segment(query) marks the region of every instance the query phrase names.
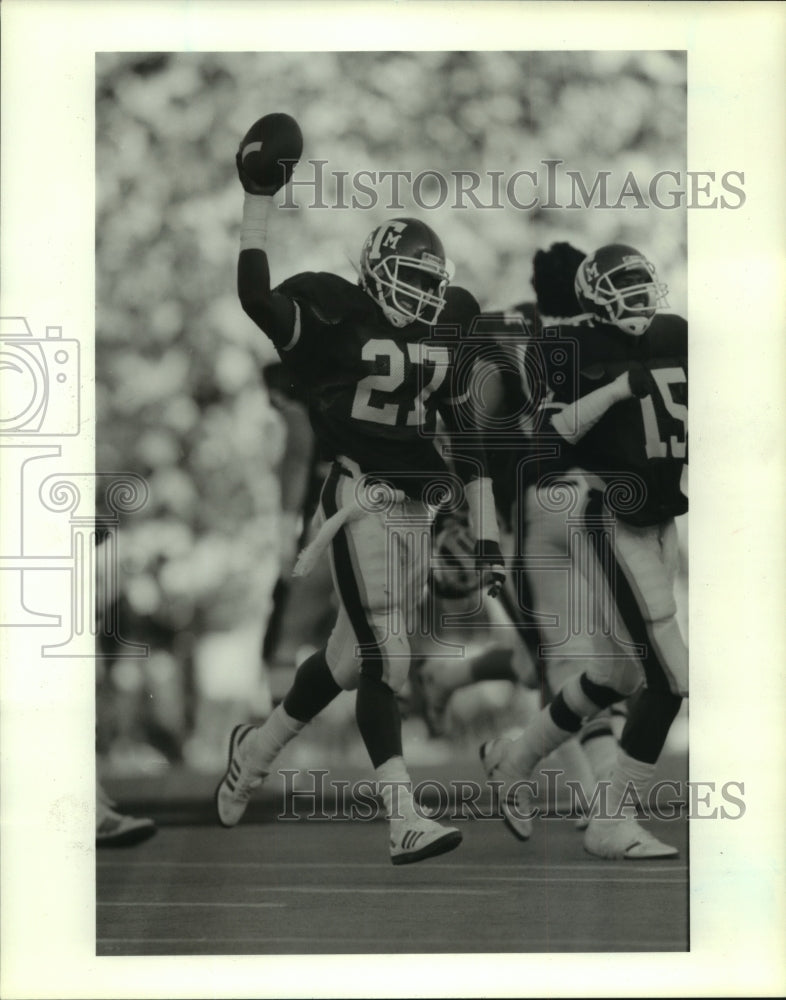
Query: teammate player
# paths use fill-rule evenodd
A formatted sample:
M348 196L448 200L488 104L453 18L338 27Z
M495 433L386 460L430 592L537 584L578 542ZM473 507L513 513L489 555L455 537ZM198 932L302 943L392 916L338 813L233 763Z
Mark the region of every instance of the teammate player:
M533 418L539 386L539 355L544 329L587 322L574 290L576 270L587 254L565 242L557 242L533 256L531 283L537 301L524 301L499 316L487 315L492 322L489 361L503 359L496 373L497 385L492 416L496 425L511 427L488 452L487 460L493 476L494 494L500 506L500 520L515 538L516 555L525 555L527 572L518 578L518 605L513 595L505 606L515 635L513 645L493 643L473 658L459 661L436 657L428 658L419 670L426 718L431 734L441 735L448 703L455 690L486 680L504 680L542 688L542 705L552 697L572 675L580 672L585 658L615 652L604 637L583 632L554 635L556 629L543 625L556 617L560 630L569 616L569 589L564 575L554 572L555 564L569 559L566 511L538 502L539 479L560 464L553 456L547 464L539 453ZM607 778L616 755L617 739L625 713L623 705L612 707L585 723L576 739L563 747L563 760L590 793L598 778ZM570 469L571 457L562 455L562 468ZM454 548L462 535L456 526ZM502 596L508 596L516 588L508 587Z
M567 681L550 705L531 722L517 741L493 740L480 749L488 776L507 782L502 808L508 827L523 840L531 834L530 787L524 784L539 761L581 729L583 720L635 692L643 676L646 684L631 706L603 812L592 817L584 838L588 852L606 858L666 857L678 853L641 827L627 806L645 801L656 763L687 688L687 649L677 623L673 587L677 564L677 539L674 519L688 510L679 482L687 459L687 327L680 317L655 313L667 294L652 266L635 248L617 244L602 247L583 261L576 274L576 296L589 317L572 328L563 327L542 353L545 370L544 431L560 435L559 461L551 477L547 463L541 467L540 489L527 499L545 509L567 496L583 542L574 552L585 564L570 581L583 585L570 611L576 611L582 598L593 607L598 626L613 644L615 655L591 655L583 672Z
M321 495L320 513L324 522L315 544L327 544L340 611L328 644L299 666L291 689L263 726L238 725L230 737L229 766L215 794L220 823L233 827L242 817L252 791L260 786L281 749L342 691L356 689L356 721L373 766L390 827L390 856L394 864L413 862L451 850L462 840L460 832L420 816L412 799L410 779L402 755L401 724L395 693L407 679L410 662L408 633L413 627L427 573L435 488L446 483L447 469L433 442L437 410L450 431L458 431L471 368L459 355L460 331L467 328L479 310L470 292L450 286L443 247L433 230L415 219L395 219L375 229L363 246L358 286L330 273L301 273L271 291L267 255L267 226L275 192L285 181L260 184L248 177L238 156L238 171L245 193L238 271L238 291L243 308L272 340L281 358L309 393L312 424L323 452L334 461ZM477 538L476 552L491 592L496 593L504 581L493 498L480 456L453 459L462 479Z

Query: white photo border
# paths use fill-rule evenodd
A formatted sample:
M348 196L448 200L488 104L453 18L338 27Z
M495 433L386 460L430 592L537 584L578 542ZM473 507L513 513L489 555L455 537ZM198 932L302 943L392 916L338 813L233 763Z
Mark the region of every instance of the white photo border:
M690 953L577 955L321 956L293 957L95 958L93 793L94 664L77 660L53 667L40 660L23 628L2 636L2 989L3 997L369 996L374 983L395 983L395 996L497 996L776 995L786 991L785 752L784 557L784 382L786 355L785 176L786 10L778 3L300 3L5 0L2 13L2 316L24 315L37 336L53 324L80 341L83 421L79 437L60 440L63 468L92 469L93 423L95 53L101 51L248 51L249 39L276 50L389 49L686 49L688 54L688 169L745 172L746 203L737 210L691 210L688 214L692 440L690 559L691 657L690 774L707 781L744 780L746 816L736 823L694 821L690 828ZM12 510L15 483L3 482L3 511Z

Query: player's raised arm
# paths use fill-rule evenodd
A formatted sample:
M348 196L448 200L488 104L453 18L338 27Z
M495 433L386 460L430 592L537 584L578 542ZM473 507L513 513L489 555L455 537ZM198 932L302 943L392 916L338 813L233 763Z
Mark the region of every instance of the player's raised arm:
M297 123L288 115L276 113L267 115L252 125L240 144L236 157L238 175L245 193L241 229L237 277L238 294L244 311L273 341L277 347L285 347L292 337L296 318L294 304L290 299L271 290L267 247L268 225L274 206L274 196L289 180L302 151L302 137Z

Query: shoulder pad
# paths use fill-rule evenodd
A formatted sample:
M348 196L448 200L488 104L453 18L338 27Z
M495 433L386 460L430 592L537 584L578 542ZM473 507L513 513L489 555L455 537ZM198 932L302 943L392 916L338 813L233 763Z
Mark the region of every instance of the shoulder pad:
M661 332L667 332L683 334L687 333L687 321L682 317L676 314L662 313L656 313L651 325L651 329Z
M653 341L657 341L658 345L666 349L681 353L687 351L687 321L682 317L675 314L656 313L646 335Z
M444 311L439 318L439 322L456 323L468 326L481 312L478 302L469 291L459 286L449 286L446 293L446 303Z
M303 272L287 279L275 289L275 293L297 300L300 304L310 307L321 321L336 324L348 315L365 306L368 298L363 290L340 276L327 272Z

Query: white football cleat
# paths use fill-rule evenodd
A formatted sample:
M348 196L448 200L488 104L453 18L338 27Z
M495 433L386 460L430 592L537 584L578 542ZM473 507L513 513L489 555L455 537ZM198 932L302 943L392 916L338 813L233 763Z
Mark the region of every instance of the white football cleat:
M618 860L644 860L673 857L678 855L678 849L660 841L645 829L632 817L616 820L592 818L584 835L584 849L589 853L599 858Z
M390 855L392 864L399 865L414 863L449 852L458 847L463 838L461 832L455 828L442 826L433 820L421 817L405 817L390 820Z
M250 733L257 727L246 724L235 727L230 737L229 748L229 760L227 770L217 788L215 795L216 806L219 822L226 827L233 827L240 821L246 809L252 792L260 787L267 773L254 768L251 764L244 761L242 754L242 743Z
M511 744L510 740L501 738L486 742L480 748L480 758L489 780L503 782L500 791L500 807L504 823L517 839L524 841L528 840L532 833L532 790L506 759L506 750Z

